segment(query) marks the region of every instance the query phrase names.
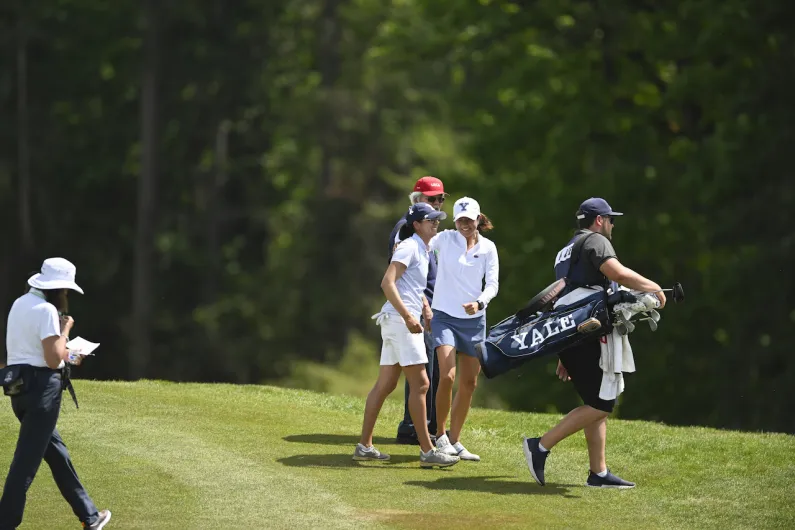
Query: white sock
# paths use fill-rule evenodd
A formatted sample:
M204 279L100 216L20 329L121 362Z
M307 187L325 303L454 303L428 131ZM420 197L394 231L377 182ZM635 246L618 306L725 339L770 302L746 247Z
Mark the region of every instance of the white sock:
M429 456L432 452L433 454L434 449L432 447L432 449L427 452L427 453L421 450L421 454L424 456Z
M544 452L549 452L549 450L544 447L539 440L538 446L541 451Z
M607 474L607 470L605 470L597 474L598 477L604 478Z

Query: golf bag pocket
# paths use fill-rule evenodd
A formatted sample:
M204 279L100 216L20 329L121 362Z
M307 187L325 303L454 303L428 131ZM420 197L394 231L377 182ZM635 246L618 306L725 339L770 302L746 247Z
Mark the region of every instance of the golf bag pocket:
M602 290L568 305L558 307L551 311L538 314L524 320L514 314L491 328L485 342L476 349L484 375L488 378L493 378L532 359L558 353L587 339L601 336L613 331L608 314L607 297Z
M27 391L28 383L30 378L28 374L27 365L10 365L0 369L0 381L3 387L3 391L6 396L14 396L23 394Z

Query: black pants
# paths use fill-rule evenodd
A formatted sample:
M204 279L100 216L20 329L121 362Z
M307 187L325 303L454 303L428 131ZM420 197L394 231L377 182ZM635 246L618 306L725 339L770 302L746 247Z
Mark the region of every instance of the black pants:
M37 369L26 376L30 378L28 390L23 394L11 397L13 410L21 424L17 445L0 501L0 530L13 529L21 524L26 500L26 493L35 477L42 459L49 465L56 484L79 520L89 525L94 523L98 517L97 509L81 483L73 466L67 449L56 428L62 400L62 380L60 371L45 369Z
M438 362L433 345L433 339L430 333L423 332L428 360L426 367L426 372L430 383L428 391L426 395L426 409L427 421L429 433L434 436L437 428L435 409L435 397L439 381L439 373ZM404 417L398 426L397 435L398 438L409 438L416 439L417 433L410 415L408 403L410 391L408 381L406 381L405 386Z

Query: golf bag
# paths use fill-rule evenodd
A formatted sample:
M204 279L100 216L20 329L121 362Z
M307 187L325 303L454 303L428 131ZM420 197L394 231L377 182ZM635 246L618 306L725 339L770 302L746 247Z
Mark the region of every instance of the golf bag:
M532 359L557 354L583 341L612 333L614 329L621 335L626 335L634 331L636 322L647 321L652 331L656 331L661 317L656 310L659 306L659 300L651 293L622 290L611 293L601 290L581 289L559 299L556 294L561 292L561 285L557 281L541 292L522 310L491 328L485 342L474 346L483 372L487 378L496 377ZM663 289L673 292L672 298L675 303L684 302L684 293L681 284L677 282L672 289ZM537 310L532 315L528 309Z
M486 341L475 347L484 375L488 378L493 378L532 359L558 353L583 341L604 335L612 331L612 324L609 314L608 297L605 291L599 290L567 305L559 305L552 310L538 312L529 316L521 312L506 319L490 328Z

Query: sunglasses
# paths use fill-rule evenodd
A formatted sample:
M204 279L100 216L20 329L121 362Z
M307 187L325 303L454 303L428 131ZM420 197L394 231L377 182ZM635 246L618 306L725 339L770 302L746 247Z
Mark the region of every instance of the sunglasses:
M445 201L445 197L442 195L436 195L434 196L426 196L426 200L427 199L429 203L435 203L437 202L441 204Z
M612 216L600 216L604 219L609 219L611 225L615 225L615 221L616 217Z

